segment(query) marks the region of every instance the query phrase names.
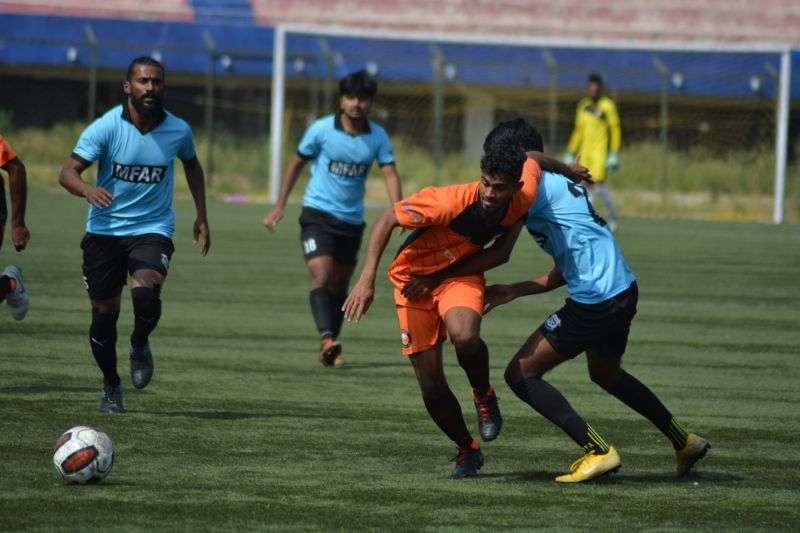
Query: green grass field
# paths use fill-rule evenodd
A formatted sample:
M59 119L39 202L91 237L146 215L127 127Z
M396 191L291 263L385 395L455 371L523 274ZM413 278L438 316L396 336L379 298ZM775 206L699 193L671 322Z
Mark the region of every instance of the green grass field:
M797 530L800 526L800 452L795 444L800 424L800 282L800 226L624 218L617 238L639 280L641 299L625 360L627 370L649 385L686 426L711 440L714 448L689 477L675 480L673 449L655 428L589 381L582 356L552 373L548 378L622 455L620 474L585 486L558 486L551 480L580 454L576 446L559 430L514 397L502 380L502 368L524 338L564 301L563 291L515 302L487 316L482 332L491 352L493 378L506 422L500 439L484 445L486 464L477 480L449 480L454 448L427 417L410 364L402 357L388 283L382 277L371 312L358 324L346 324L342 338L348 363L341 369L323 369L316 360L317 342L307 306L307 277L297 241L296 206L272 236L260 226L266 205L210 203L213 248L205 259L191 243L192 202L178 200L177 249L165 290L162 322L151 339L157 365L154 380L143 392L126 388L127 415L102 415L96 412L101 378L88 349L89 304L81 282L79 246L87 203L64 193L33 192L27 217L33 236L29 249L18 255L6 239L0 263L18 262L24 269L32 306L25 321L15 323L4 309L0 315L0 448L5 459L0 475L0 530L522 530L539 528L581 530ZM77 424L97 425L114 439L118 459L108 479L96 486L66 486L52 466L52 445L63 431ZM523 234L509 264L489 274L489 281L514 281L546 271L550 260ZM448 375L473 431L476 425L467 383L449 344L445 354ZM125 292L118 347L124 384L129 384L126 349L132 321L129 297Z

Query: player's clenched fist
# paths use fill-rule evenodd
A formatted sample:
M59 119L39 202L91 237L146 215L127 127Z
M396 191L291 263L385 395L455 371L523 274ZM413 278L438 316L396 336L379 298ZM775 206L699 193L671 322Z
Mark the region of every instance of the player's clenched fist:
M280 220L283 218L284 213L283 209L279 207L276 207L266 215L263 220L263 224L269 231L274 232L275 228Z

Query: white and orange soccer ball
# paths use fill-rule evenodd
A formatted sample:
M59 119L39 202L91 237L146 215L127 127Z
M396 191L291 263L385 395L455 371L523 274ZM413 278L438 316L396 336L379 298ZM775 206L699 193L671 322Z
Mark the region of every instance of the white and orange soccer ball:
M53 459L56 468L63 478L69 483L88 484L97 483L106 477L112 468L114 461L113 443L107 434L99 429L89 426L76 426L66 431L56 442Z

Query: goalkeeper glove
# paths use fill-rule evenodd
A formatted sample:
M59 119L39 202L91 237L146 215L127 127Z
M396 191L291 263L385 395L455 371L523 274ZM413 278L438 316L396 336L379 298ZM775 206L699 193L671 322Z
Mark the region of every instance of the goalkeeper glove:
M567 164L573 163L575 160L575 155L571 152L568 151L564 153L563 158L563 162Z
M619 165L618 152L613 151L608 154L606 164L606 168L610 170L615 171L618 169Z

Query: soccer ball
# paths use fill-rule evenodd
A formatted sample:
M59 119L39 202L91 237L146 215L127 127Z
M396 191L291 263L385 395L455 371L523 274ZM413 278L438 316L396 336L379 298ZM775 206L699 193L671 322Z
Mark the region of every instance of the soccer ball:
M76 426L63 433L55 444L53 460L56 468L63 478L69 483L90 484L97 483L106 477L112 468L114 461L113 443L107 434L99 429L89 426Z

